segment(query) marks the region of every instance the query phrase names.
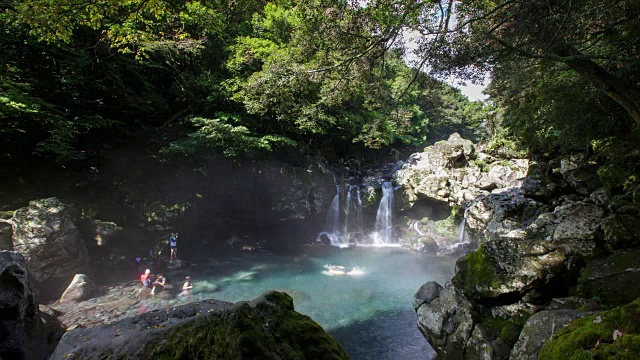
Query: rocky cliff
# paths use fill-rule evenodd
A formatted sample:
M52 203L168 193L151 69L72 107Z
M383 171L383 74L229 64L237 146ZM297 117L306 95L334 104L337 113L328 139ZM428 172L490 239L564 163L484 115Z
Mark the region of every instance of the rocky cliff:
M427 283L415 294L414 305L418 319L418 327L443 359L535 359L541 347L556 331L580 317L592 315L596 311L632 301L640 296L640 291L630 279L640 268L636 247L639 239L640 207L633 196L611 195L601 186L597 173L597 162L584 154L567 155L554 159L507 159L480 151L470 142L454 135L447 141L442 141L411 157L395 177L402 188L400 197L404 208L420 207L422 203L445 203L451 207L460 206L469 240L478 248L458 260L452 281L444 285ZM620 343L615 346L612 354L624 356L640 355L634 345ZM612 326L611 333L618 330L626 334L638 334L637 326ZM594 335L588 338L595 344L600 340Z

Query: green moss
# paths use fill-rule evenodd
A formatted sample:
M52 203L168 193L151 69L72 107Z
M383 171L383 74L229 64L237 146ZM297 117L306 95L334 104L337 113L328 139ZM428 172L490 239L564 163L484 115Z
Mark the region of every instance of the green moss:
M292 298L287 293L273 292L269 296L269 301L252 306L246 303L240 304L233 310L210 315L173 329L166 341L160 342L148 352L146 358L166 360L173 359L344 359L348 358L341 346L312 319L294 311Z
M510 347L513 347L517 340L523 327L530 315L525 313L520 313L515 316L508 319L504 319L500 317L493 317L490 313L486 313L480 320L480 324L483 326L495 336L499 338Z
M488 256L482 244L476 251L470 252L464 257L458 260L456 264L456 274L451 281L468 296L474 298L485 290L492 287L496 283L495 265L492 259Z
M0 219L4 219L5 220L11 219L14 215L15 211L0 211Z
M560 331L548 342L543 347L539 355L539 360L597 359L612 359L625 360L640 359L640 297L633 302L627 305L574 321ZM613 341L613 334L615 330L623 331L624 335Z
M490 166L485 161L477 159L470 161L474 164L479 168L482 173L488 173L490 169Z

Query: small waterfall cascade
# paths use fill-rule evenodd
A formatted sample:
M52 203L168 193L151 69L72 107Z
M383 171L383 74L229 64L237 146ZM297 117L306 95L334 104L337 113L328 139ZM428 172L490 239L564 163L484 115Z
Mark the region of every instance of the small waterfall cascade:
M350 227L350 217L351 209L353 201L352 190L353 190L353 186L348 186L347 191L346 198L346 202L344 210L345 217L343 227L343 235L346 241L348 242L348 240L350 232L349 233Z
M373 235L373 243L376 245L393 244L393 224L394 190L391 182L382 182L382 198L377 213L375 227L375 232Z
M458 230L458 240L457 245L466 243L467 234L466 233L466 218L468 209L465 209L463 216L462 222L460 224Z
M356 188L356 201L355 205L356 213L356 230L359 234L363 235L364 234L363 221L363 202L362 202L360 189L357 185Z
M342 245L342 243L339 232L340 216L340 185L336 185L336 194L333 199L326 219L325 224L324 231L318 235L325 235L329 237L332 246L338 246Z
M343 234L349 243L355 243L362 239L364 231L363 226L363 206L359 186L355 185L349 186L346 198L345 217L344 230Z

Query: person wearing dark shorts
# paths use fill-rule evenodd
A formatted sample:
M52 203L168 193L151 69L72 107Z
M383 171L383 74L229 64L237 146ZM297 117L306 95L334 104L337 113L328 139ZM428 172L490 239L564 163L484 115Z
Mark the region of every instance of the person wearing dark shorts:
M174 260L177 259L177 243L178 233L172 233L169 240L170 240L170 260Z

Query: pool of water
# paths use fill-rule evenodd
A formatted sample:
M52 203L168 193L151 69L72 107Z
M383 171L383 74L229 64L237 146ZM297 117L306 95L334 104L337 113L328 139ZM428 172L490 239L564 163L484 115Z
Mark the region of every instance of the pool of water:
M455 259L412 252L397 248L354 248L340 249L325 247L310 246L288 253L262 252L250 252L205 260L190 270L194 287L192 294L188 295L189 301L212 298L234 302L254 299L265 291L274 289L288 292L293 297L296 310L311 317L340 342L352 359L430 359L436 355L417 328L415 312L412 307L413 295L424 282L435 280L442 284L453 276ZM327 271L327 265L342 266L334 269L333 273Z

